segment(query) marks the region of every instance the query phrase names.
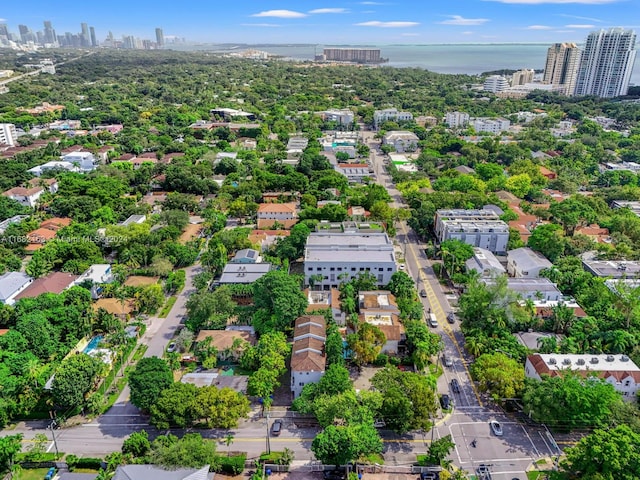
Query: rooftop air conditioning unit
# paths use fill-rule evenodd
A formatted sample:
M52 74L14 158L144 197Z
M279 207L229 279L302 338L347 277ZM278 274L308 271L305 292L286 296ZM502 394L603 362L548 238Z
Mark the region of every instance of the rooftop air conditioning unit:
M571 360L568 358L567 358L563 360L563 364L566 365L571 365Z
M548 360L548 364L553 365L557 364L556 363L556 359L555 358L551 358Z
M615 360L614 356L610 355L609 354L606 358L606 361L609 362L613 362Z
M590 363L595 364L599 363L599 359L596 357L592 357L590 361Z
M625 355L623 355L620 357L620 361L625 362L629 361L629 357Z
M576 362L577 365L585 365L585 360L581 358L582 359L578 359Z

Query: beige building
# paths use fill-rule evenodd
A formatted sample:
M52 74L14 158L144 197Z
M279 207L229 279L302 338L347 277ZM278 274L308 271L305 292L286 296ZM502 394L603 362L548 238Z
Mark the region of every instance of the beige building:
M543 79L543 83L560 87L560 92L565 95L573 95L575 88L580 62L581 52L575 43L554 43L548 50Z

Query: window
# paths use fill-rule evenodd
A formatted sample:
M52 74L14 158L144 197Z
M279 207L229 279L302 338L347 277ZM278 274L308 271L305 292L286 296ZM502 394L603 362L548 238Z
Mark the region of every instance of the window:
M322 271L322 267L317 267L316 270L318 271Z
M356 270L355 266L354 268L353 266L351 269L352 272L355 272Z
M394 269L391 268L387 268L387 271L390 272Z
M342 271L342 267L337 267L337 271Z
M335 267L330 267L330 271L335 271Z
M625 388L626 387L630 386L630 380L626 380L624 386L625 384Z
M379 272L383 272L384 270L384 268L379 268L378 270Z

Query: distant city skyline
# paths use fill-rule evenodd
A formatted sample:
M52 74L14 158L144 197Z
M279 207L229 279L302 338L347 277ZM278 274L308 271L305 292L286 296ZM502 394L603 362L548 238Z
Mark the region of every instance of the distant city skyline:
M616 27L635 29L640 28L631 12L640 11L640 0L459 0L448 2L437 0L420 2L404 0L315 2L287 0L270 1L248 0L241 2L206 2L187 8L176 2L159 7L157 2L116 0L86 4L81 7L40 0L33 0L26 5L11 1L0 10L0 23L6 23L10 31L18 33L18 25L26 25L34 32L43 30L43 21L50 21L58 34L69 32L78 33L81 23L94 26L96 40L101 44L111 31L116 39L129 36L156 41L156 28L161 27L166 41L176 37L185 37L188 41L198 43L257 43L368 44L493 43L534 42L538 43L583 42L591 31Z

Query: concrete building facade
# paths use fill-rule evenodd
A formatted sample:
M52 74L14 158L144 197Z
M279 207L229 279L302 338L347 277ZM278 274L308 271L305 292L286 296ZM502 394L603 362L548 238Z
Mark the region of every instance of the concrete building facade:
M543 83L560 87L560 92L565 95L573 95L575 89L579 65L580 65L581 51L575 43L566 43L555 43L548 49L543 79Z

